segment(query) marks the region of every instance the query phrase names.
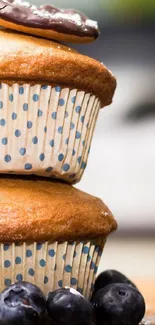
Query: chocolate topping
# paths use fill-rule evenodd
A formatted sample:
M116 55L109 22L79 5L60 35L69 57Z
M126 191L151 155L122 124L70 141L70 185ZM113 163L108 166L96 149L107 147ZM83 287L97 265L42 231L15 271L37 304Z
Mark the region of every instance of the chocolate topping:
M89 19L84 15L74 10L68 9L59 9L54 7L50 5L45 5L38 7L33 5L31 6L28 2L19 0L0 0L0 19L14 23L18 25L22 25L27 27L51 30L65 34L75 35L81 37L88 37L96 39L99 35L99 32L97 22Z

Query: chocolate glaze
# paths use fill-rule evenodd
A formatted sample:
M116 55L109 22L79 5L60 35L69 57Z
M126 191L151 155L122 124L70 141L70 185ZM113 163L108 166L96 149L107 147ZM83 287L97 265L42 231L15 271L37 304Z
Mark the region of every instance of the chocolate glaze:
M28 2L19 0L0 0L0 19L20 25L27 27L43 29L49 30L53 30L60 33L73 35L81 37L90 37L95 39L99 36L99 32L97 22L93 21L89 19L84 15L74 10L68 9L59 9L54 7L50 5L45 5L38 7L29 4Z

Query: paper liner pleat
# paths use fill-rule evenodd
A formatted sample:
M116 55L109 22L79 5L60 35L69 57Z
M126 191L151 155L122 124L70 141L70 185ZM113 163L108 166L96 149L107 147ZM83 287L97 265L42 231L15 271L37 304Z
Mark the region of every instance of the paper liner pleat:
M1 291L12 283L25 280L34 284L41 288L47 296L49 292L65 286L72 287L74 288L87 297L90 297L102 252L104 247L105 239L101 241L76 242L70 243L66 242L60 243L57 242L53 243L49 242L41 243L26 243L0 244L0 289Z
M17 84L10 86L2 82L0 85L0 173L35 174L40 176L57 178L62 179L70 183L75 183L79 181L86 167L95 126L100 107L100 102L98 98L88 93L74 89L46 86L25 84L21 86Z

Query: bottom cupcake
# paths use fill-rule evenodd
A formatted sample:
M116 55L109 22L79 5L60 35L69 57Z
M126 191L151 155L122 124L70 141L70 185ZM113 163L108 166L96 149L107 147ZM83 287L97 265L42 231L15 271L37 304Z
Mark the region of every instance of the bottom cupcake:
M95 277L106 239L109 233L116 229L117 225L111 213L101 200L76 189L70 185L49 181L42 179L21 179L15 178L0 178L0 257L0 290L14 282L24 280L35 284L42 289L46 295L51 291L61 287L70 286L76 289L85 296L89 298L95 279Z

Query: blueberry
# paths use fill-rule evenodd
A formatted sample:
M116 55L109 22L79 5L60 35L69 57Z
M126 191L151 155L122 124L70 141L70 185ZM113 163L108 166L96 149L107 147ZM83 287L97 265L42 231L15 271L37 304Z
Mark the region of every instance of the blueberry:
M138 325L143 318L145 313L145 302L143 297L139 291L135 288L126 284L120 283L115 284L111 284L97 291L92 300L93 305L95 310L97 325Z
M50 293L47 300L47 310L49 315L53 322L57 325L67 325L65 324L74 325L89 325L93 324L94 318L93 319L94 313L93 308L90 302L84 297L74 289L70 288L63 288Z
M0 324L5 325L30 325L37 324L39 321L41 316L44 312L46 308L46 301L45 297L40 289L34 285L27 282L17 282L6 289L1 293L0 298Z
M113 283L124 283L132 286L136 288L135 284L130 281L126 276L119 272L115 270L108 270L103 272L98 276L98 277L95 282L93 295L98 290L105 287L106 286Z

